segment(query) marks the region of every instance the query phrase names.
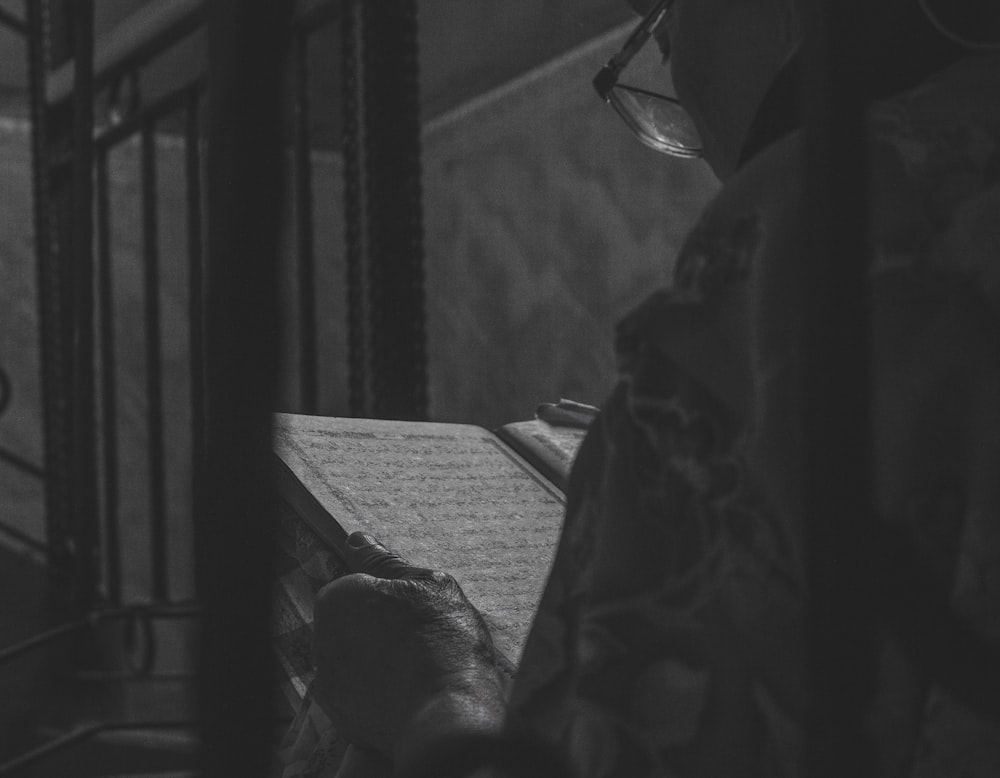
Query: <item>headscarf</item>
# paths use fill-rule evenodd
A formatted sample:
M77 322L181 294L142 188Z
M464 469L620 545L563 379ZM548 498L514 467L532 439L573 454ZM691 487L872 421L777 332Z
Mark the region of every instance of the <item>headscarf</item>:
M917 0L919 6L927 18L936 29L949 40L965 48L976 50L993 50L1000 49L1000 4L993 0Z

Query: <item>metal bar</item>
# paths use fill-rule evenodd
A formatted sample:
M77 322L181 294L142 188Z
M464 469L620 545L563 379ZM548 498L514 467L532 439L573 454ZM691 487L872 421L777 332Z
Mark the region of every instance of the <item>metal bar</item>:
M420 155L420 138L416 0L388 4L351 1L348 26L348 44L354 47L349 67L353 69L347 91L357 92L350 100L356 115L348 119L348 132L357 136L350 150L359 156L359 165L345 165L345 175L357 175L359 180L347 184L363 203L362 208L349 207L348 218L361 219L357 229L363 236L353 251L360 251L360 263L369 275L367 284L371 375L371 415L381 418L416 419L427 417L427 368ZM363 358L352 358L352 367L363 365Z
M247 3L242 0L217 0L209 5L209 100L211 115L207 160L208 296L206 310L208 413L207 449L196 511L197 585L207 613L200 641L199 696L203 733L203 765L206 776L266 776L272 759L269 721L274 712L274 660L269 645L269 606L276 504L271 483L271 417L277 396L278 304L274 280L277 272L282 185L280 110L284 49L291 18L289 2Z
M0 6L0 24L22 35L27 35L29 31L29 26L27 21Z
M344 0L345 18L342 27L343 112L345 119L343 150L345 189L344 200L348 330L348 364L349 408L352 415L361 417L372 416L371 389L371 347L369 301L367 286L367 259L370 253L366 226L369 220L364 157L366 149L363 138L365 132L364 71L364 20L359 2Z
M53 739L5 763L0 766L0 776L10 775L50 755L74 744L88 739L100 731L100 725L92 724L74 730L66 734Z
M27 460L3 447L0 447L0 459L8 464L29 475L39 478L45 478L45 472L43 468L36 464Z
M199 603L166 603L158 605L119 607L105 610L94 611L81 618L61 624L0 650L0 664L60 637L87 629L94 628L99 622L116 619L135 618L138 614L149 619L185 619L203 615L204 611Z
M868 552L873 517L870 452L868 269L869 264L862 75L849 60L869 61L859 48L867 44L857 32L866 28L865 0L818 0L805 4L807 78L803 86L806 121L805 195L809 262L803 278L803 333L805 465L804 496L810 602L806 637L812 693L807 732L805 773L811 776L870 775L874 772L873 746L864 728L864 713L873 690L872 607L873 561Z
M148 120L141 130L141 178L142 188L145 316L147 420L150 491L150 521L152 591L155 599L164 601L168 596L166 464L163 419L163 375L162 371L159 284L159 238L155 124Z
M134 722L99 722L82 726L48 741L42 745L0 765L0 776L10 775L37 762L69 747L87 740L104 732L135 730L176 729L192 729L197 726L197 722L188 720L164 720L162 721Z
M90 67L83 66L74 73L73 147L76 161L73 171L72 253L73 263L72 272L74 327L74 438L73 453L74 537L76 552L73 595L78 607L90 607L96 598L99 578L99 552L95 372L95 322L93 232L93 75ZM93 42L93 0L83 0L74 5L74 53L85 63L91 63Z
M89 621L82 620L63 624L19 642L0 651L0 664L12 660L18 656L48 643L57 638L83 630L92 625Z
M424 419L427 413L427 373L420 128L416 0L392 4L364 4L366 13L373 15L368 37L369 55L367 66L370 76L365 93L367 107L368 176L370 183L372 261L370 265L373 327L373 385L376 417Z
M113 278L110 212L110 188L108 176L108 151L99 147L97 153L96 176L96 225L97 235L99 318L101 363L103 470L103 506L106 559L107 591L110 601L116 604L121 602L121 555L119 519L117 400L117 376L115 348Z
M38 296L39 342L43 407L46 536L48 541L48 570L54 574L67 570L71 564L72 555L68 532L72 514L71 455L71 409L69 399L69 381L70 369L63 323L68 316L62 292L64 283L59 257L59 239L53 177L49 162L53 145L50 112L45 109L43 95L45 70L52 46L50 24L53 8L32 2L25 5L31 33L28 38L34 222Z
M0 460L28 475L44 478L44 470L39 466L0 445ZM12 394L10 379L4 370L0 367L0 415L4 414L9 406Z
M205 82L203 78L198 78L172 91L127 117L119 123L105 129L96 136L95 143L98 149L108 149L120 143L130 136L140 132L145 124L158 122L170 114L186 109L190 101L190 94L192 90L199 92L204 88Z
M201 487L197 480L200 473L205 451L205 324L204 253L203 248L204 234L203 219L200 116L201 84L188 87L185 117L185 154L187 221L189 276L190 367L191 399L192 493L197 495Z
M0 367L0 416L7 411L12 395L12 391L10 379L6 372Z
M48 550L47 544L38 540L17 528L0 522L0 532L31 550L44 553Z
M50 740L42 745L0 765L0 776L8 776L64 749L103 733L157 730L195 730L199 723L195 720L184 719L168 720L130 721L105 721L85 725ZM167 773L155 772L142 773L141 775L158 776L170 776L170 778L198 778L203 774L199 771L180 770ZM292 720L287 717L275 717L268 724L273 728L287 728ZM119 774L118 778L125 778L124 774ZM108 778L117 778L109 774Z
M198 29L204 19L204 0L174 0L166 3L146 3L98 41L92 63L95 87L100 88L127 71L138 67L179 40ZM72 92L76 57L47 75L45 86L45 99L48 105L55 105L69 98Z
M299 334L300 370L300 393L301 413L316 413L318 394L315 281L315 266L309 88L308 65L308 34L300 31L294 36L293 51L295 75L295 156L296 230L298 255Z

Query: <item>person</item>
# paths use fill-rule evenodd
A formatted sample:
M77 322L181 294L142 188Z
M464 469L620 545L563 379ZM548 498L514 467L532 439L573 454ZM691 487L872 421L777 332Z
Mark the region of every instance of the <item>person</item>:
M315 614L316 698L353 745L339 775L440 775L705 776L802 776L809 701L804 631L809 605L801 477L801 302L795 280L808 258L804 215L801 115L794 104L802 23L795 0L679 0L632 3L637 11L658 13L652 33L671 65L677 100L693 123L679 153L703 156L724 183L680 251L674 286L657 292L622 322L618 332L620 380L595 421L574 465L559 550L514 681L497 667L486 628L448 575L407 566L370 536L353 536L352 575L329 583L317 600ZM880 44L866 70L870 311L872 323L872 437L876 516L870 539L886 560L912 556L918 589L950 602L952 621L985 645L986 665L970 667L987 687L1000 640L1000 235L1000 63L996 5L988 0L871 0L870 37ZM871 693L857 715L872 773L885 776L1000 776L1000 712L987 696L962 692L960 661L924 661L909 648L941 631L929 607L923 625L918 601L916 632L893 631L891 608L876 623ZM878 546L887 526L896 545Z

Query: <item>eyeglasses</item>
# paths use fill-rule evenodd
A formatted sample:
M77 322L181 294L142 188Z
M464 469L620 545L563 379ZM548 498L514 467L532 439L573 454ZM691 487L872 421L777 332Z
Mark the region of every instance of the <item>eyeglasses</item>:
M618 79L625 68L663 22L675 0L661 0L649 12L630 35L620 51L608 61L592 81L599 96L613 107L640 141L657 151L682 158L696 158L702 155L700 137L691 117L676 99L657 93L618 83Z

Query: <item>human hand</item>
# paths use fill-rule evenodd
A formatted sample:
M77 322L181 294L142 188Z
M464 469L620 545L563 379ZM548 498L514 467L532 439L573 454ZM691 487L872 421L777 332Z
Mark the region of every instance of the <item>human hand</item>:
M332 581L318 593L314 614L314 656L317 672L312 693L339 732L356 747L375 752L398 766L414 759L418 750L436 738L468 732L498 732L503 720L507 679L502 672L486 624L450 575L413 566L366 534L356 532L348 538L348 565L353 574Z

